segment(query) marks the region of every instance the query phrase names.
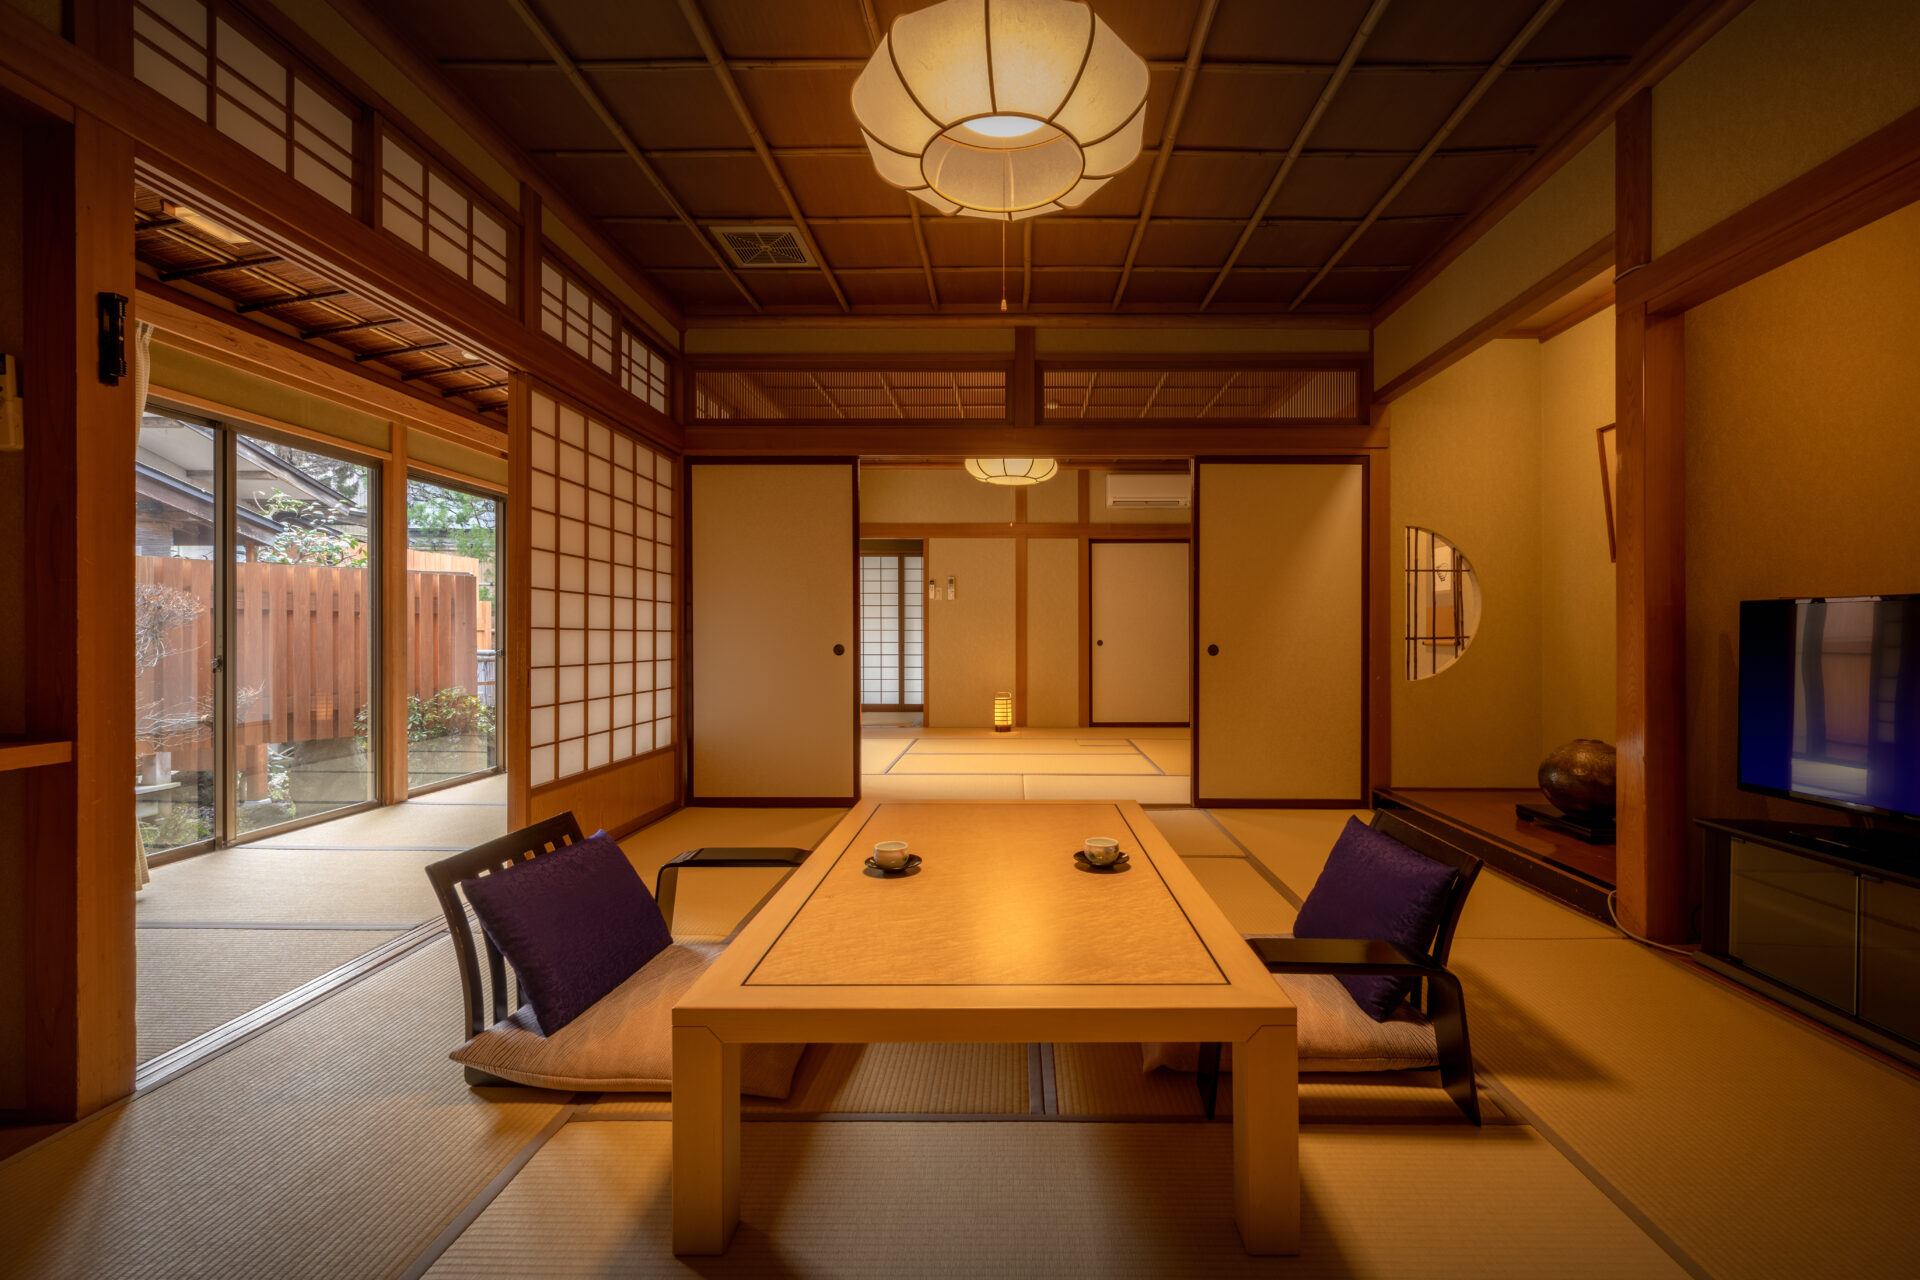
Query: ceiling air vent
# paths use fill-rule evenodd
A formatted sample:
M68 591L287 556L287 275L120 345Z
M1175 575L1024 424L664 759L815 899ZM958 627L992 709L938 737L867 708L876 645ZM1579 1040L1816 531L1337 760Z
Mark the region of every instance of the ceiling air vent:
M714 226L713 232L736 266L749 269L799 267L810 267L816 265L794 226L789 225Z

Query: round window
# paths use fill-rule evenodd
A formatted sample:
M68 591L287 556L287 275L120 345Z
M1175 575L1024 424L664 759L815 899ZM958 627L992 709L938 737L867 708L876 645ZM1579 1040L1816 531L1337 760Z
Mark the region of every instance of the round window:
M1411 680L1427 678L1447 669L1465 653L1477 631L1481 613L1481 593L1476 574L1468 560L1452 542L1430 530L1409 526L1405 531L1406 675Z

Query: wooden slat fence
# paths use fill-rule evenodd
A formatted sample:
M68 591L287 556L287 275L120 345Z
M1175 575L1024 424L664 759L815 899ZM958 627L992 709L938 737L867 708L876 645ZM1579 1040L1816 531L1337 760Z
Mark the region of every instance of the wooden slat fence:
M237 743L243 746L352 737L357 713L369 700L372 571L359 568L244 563L236 565L235 687L247 701L237 717ZM470 573L409 571L407 614L410 637L407 677L409 693L424 699L447 687L477 691L478 580ZM140 680L136 698L142 706L166 696L165 709L175 717L187 715L212 689L213 616L207 611L169 638L172 652ZM204 560L136 556L136 581L183 589L204 603L210 601L214 564ZM206 737L171 743L177 769L208 768Z

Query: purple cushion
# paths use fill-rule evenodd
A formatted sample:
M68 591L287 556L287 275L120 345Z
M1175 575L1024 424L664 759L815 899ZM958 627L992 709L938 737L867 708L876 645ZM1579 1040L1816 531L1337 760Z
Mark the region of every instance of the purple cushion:
M512 965L544 1035L555 1034L673 942L661 911L617 843L602 830L581 842L460 884L487 936Z
M1456 872L1351 817L1299 912L1293 936L1304 938L1385 940L1417 952L1428 949ZM1374 975L1339 977L1359 1007L1377 1021L1386 1021L1418 979L1411 977Z

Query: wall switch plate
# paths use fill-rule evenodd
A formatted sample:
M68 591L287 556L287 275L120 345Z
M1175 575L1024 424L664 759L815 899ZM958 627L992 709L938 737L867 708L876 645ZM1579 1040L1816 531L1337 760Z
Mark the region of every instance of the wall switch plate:
M24 406L20 395L18 358L0 352L0 451L19 451L24 449Z

